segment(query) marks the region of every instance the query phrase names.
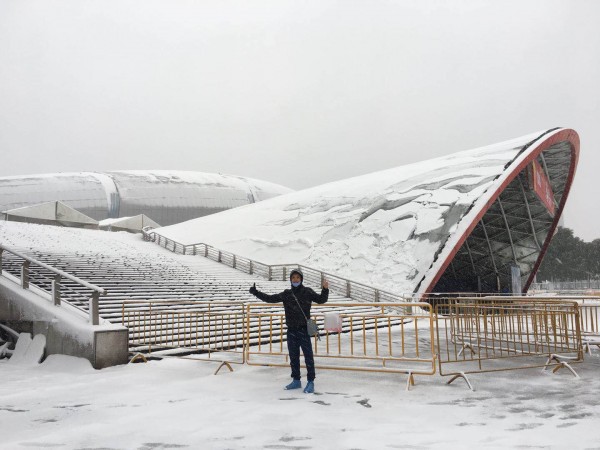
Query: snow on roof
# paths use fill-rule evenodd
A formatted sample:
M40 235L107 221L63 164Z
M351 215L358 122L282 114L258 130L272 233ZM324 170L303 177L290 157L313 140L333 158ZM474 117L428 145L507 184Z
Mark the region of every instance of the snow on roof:
M97 172L79 172L0 177L0 210L5 210L29 206L47 201L61 201L97 220L109 218L147 214L161 224L172 224L231 208L267 199L282 194L292 192L289 188L269 182L239 176L191 171L163 170L124 170L103 173Z
M502 175L528 146L547 132L540 132L497 144L336 182L288 194L265 201L159 229L158 234L185 244L205 242L221 249L265 263L300 263L361 282L396 292L411 293L416 291L450 238L459 231L464 232L468 225L463 220L468 211L483 207L494 191Z
M118 230L140 231L147 226L154 228L160 227L159 224L144 214L139 214L139 215L128 217L124 217L113 219L106 219L99 222L100 229Z

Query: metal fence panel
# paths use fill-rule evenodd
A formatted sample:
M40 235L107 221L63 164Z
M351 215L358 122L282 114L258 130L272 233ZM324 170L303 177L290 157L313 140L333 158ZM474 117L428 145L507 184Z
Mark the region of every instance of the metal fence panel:
M580 326L582 343L585 351L591 354L593 346L600 348L600 299L584 300L578 300L578 304L580 312Z
M228 302L143 302L123 302L122 324L129 329L130 343L130 351L137 352L157 353L161 355L194 353L196 359L208 359L214 361L242 364L245 357L243 348L245 337L244 307L242 303ZM129 308L130 304L136 308Z
M565 361L580 362L583 358L578 304L572 301L525 299L485 298L452 298L436 306L437 322L437 343L439 351L439 366L441 375L448 375L541 367L546 367L550 359L559 364Z
M359 303L357 304L336 304L314 305L310 315L318 322L321 333L321 339L313 338L313 349L316 367L320 369L328 369L432 375L436 372L433 316L430 304L403 304ZM251 365L289 366L286 342L285 318L281 306L262 304L249 304L246 311L248 334L246 362ZM338 313L342 320L342 333L325 331L323 327L324 313ZM420 312L408 315L403 312L407 306L420 306Z

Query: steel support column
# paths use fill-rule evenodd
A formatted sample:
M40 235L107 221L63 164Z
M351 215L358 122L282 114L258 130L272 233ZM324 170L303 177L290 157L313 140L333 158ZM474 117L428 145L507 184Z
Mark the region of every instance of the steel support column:
M477 273L476 266L475 266L473 258L470 247L468 243L468 239L465 240L465 245L473 271L475 275L479 275Z
M513 255L513 259L516 265L518 264L517 256L516 253L513 242L509 224L500 197L500 195L497 199L500 210L501 211L503 220L505 224L510 244L510 247Z
M485 224L483 218L480 221L486 240L490 254L490 256L494 270L495 274L498 275L498 270L496 265L492 247L488 235Z
M541 250L541 247L537 238L535 227L531 213L530 205L528 200L521 176L518 177L521 190L524 200L526 207L527 213L529 220L533 236L533 238L538 249Z

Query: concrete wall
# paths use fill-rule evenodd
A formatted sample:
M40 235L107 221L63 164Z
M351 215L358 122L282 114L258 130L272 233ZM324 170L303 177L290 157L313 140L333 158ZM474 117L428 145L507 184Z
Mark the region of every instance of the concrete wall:
M34 287L27 290L22 289L16 280L5 273L0 278L0 321L6 322L10 320L12 328L21 322L20 331L24 331L46 335L46 355L53 354L64 354L88 359L96 369L128 363L128 331L125 327L114 325L102 320L100 325L93 326L89 323L87 314L65 303L58 306L53 305L48 294Z

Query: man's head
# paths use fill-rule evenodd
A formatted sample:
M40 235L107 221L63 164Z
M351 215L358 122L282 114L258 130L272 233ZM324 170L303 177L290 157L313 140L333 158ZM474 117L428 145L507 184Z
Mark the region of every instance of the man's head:
M293 287L297 287L301 285L303 281L303 276L302 272L298 269L293 269L290 273L290 281Z

